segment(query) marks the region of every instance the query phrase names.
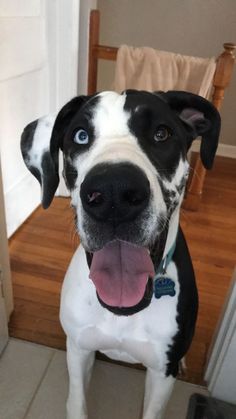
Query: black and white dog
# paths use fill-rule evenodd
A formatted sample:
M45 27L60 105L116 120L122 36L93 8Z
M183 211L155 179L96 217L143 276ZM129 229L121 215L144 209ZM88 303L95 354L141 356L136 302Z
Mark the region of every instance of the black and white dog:
M198 300L193 269L187 246L179 224L179 213L189 169L187 152L193 140L198 136L202 136L200 155L203 163L208 170L212 166L217 147L220 127L220 117L215 108L206 100L190 93L173 91L152 93L141 91L127 90L120 95L114 92L104 92L88 97L84 96L76 97L64 106L57 116L42 118L28 125L23 132L21 145L25 164L42 185L42 203L45 209L50 205L58 185L58 151L62 149L64 157L64 177L72 197L72 203L76 216L76 225L82 244L75 253L66 275L62 290L60 318L67 337L67 355L70 385L67 407L67 419L87 419L85 395L94 359L96 349L113 359L144 364L147 368L143 419L160 419L173 387L178 370L178 364L188 349L192 340L197 314Z

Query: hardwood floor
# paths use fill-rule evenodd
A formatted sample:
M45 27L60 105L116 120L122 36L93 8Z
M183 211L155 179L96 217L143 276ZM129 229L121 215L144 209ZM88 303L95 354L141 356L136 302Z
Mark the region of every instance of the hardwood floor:
M76 247L75 238L73 234L73 215L69 205L69 200L62 198L55 198L51 207L47 212L40 207L36 211L26 222L10 241L10 253L15 309L10 322L10 334L13 336L54 347L65 349L65 337L59 323L59 314L60 292L63 278L73 253Z
M69 200L64 198L55 198L53 203L49 210L45 211L40 207L10 240L10 253L15 305L15 309L10 321L10 335L16 337L58 348L65 348L65 338L58 319L61 284L66 270L73 253L78 243L74 230L73 214L69 207ZM206 182L200 210L194 213L181 210L181 222L191 253L197 279L200 301L199 313L195 336L190 350L187 355L187 364L188 370L184 379L196 383L202 383L203 371L212 337L230 282L235 262L236 236L236 160L217 157L214 170L207 174Z

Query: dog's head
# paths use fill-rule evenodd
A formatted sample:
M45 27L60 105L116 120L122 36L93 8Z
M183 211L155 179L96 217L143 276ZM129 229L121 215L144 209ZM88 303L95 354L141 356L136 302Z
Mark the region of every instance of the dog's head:
M76 97L64 106L55 119L47 117L29 124L25 129L22 136L22 152L27 166L42 185L42 204L46 209L50 204L58 185L58 153L60 148L64 153L64 177L72 198L72 204L76 213L77 226L81 241L86 251L93 255L91 274L101 301L108 306L137 307L143 298L148 283L147 279L154 273L149 253L160 238L168 223L173 211L178 211L182 200L189 169L187 158L187 151L196 137L202 136L200 155L203 163L207 169L211 168L217 147L220 127L220 117L215 108L206 100L190 93L173 91L152 93L130 90L120 95L113 92L105 92L88 97L84 96Z

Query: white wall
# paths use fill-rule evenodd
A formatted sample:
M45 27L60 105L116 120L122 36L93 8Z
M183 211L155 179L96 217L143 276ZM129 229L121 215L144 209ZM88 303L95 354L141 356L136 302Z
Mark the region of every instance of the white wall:
M8 339L8 329L7 324L8 318L13 308L13 302L11 280L10 268L9 263L8 246L6 230L5 217L5 210L3 202L2 178L1 171L1 161L0 164L0 233L1 231L0 238L0 356L7 343Z

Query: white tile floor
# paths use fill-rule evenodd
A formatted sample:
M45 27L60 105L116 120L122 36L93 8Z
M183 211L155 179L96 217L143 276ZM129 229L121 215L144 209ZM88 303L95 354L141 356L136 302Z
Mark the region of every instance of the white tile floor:
M65 352L14 339L11 339L0 360L0 419L66 419L65 407L68 387L68 379ZM144 386L145 372L100 361L96 361L89 394L89 419L139 419L141 410ZM194 392L206 394L208 392L204 388L178 381L175 386L173 394L167 408L165 419L185 419L189 397Z

